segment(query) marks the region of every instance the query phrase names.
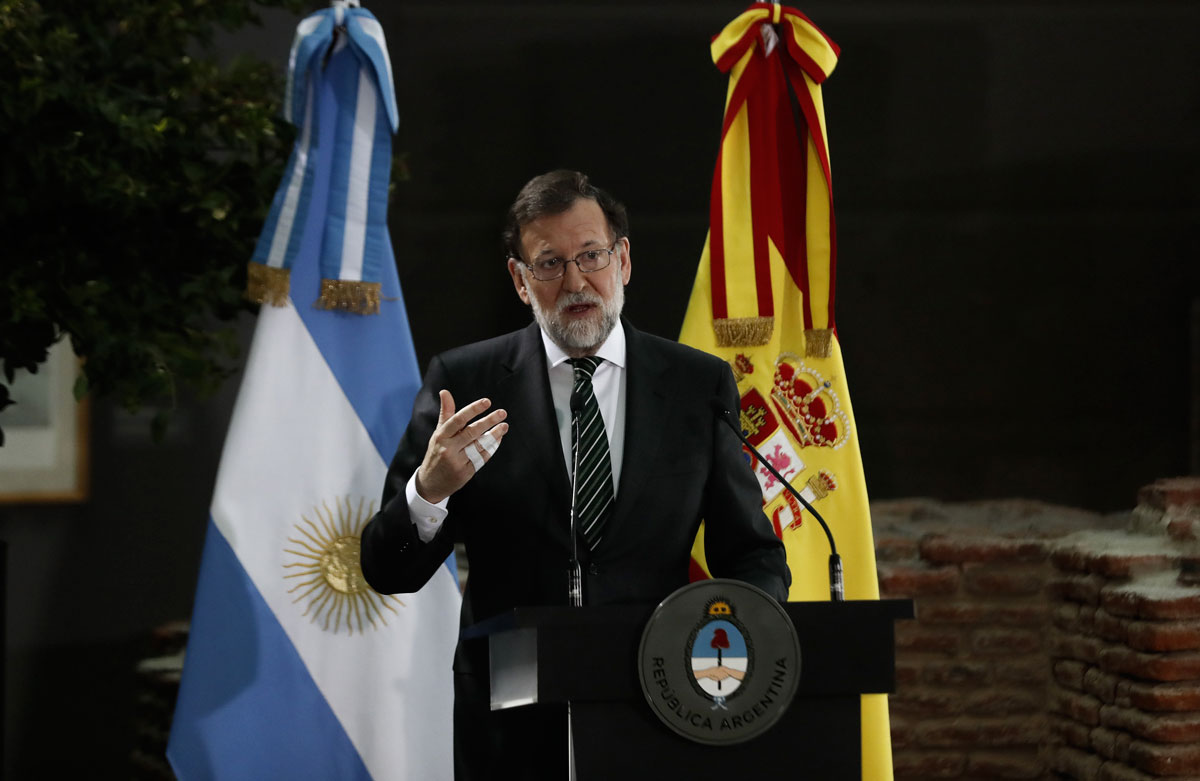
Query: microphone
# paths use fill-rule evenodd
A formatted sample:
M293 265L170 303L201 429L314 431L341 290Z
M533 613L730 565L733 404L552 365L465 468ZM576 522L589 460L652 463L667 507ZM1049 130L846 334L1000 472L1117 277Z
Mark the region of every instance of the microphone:
M812 504L803 497L749 441L741 429L740 422L734 419L734 415L720 398L714 397L710 400L710 405L715 413L735 434L738 438L770 472L817 520L827 536L831 552L829 560L830 601L844 602L844 593L843 574L841 558L837 552L833 535L826 522Z

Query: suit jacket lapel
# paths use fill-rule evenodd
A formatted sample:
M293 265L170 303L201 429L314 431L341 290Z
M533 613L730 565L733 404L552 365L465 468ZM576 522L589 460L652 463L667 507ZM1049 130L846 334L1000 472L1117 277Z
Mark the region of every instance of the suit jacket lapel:
M511 427L505 438L504 447L519 449L519 455L512 460L513 472L510 479L529 481L530 490L535 490L539 479L548 480L551 497L550 513L538 514L531 522L543 525L548 535L569 551L570 541L567 516L570 505L570 481L563 457L549 384L545 353L539 327L535 322L519 334L514 351L501 359L501 364L510 374L498 383L497 394L503 396ZM552 464L550 476L546 477L546 466Z
M669 401L658 378L666 370L661 361L656 361L644 337L623 319L627 342L626 414L622 469L615 506L606 537L612 534L619 534L622 525L631 522L637 499L650 471L650 465L657 459L666 440L663 423L671 418Z

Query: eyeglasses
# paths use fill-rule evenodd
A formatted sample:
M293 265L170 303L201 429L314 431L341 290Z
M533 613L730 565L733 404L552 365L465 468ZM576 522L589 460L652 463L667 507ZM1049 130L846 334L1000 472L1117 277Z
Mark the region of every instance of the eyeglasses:
M581 273L591 273L605 269L610 265L616 241L608 248L586 250L570 259L556 257L540 260L530 263L520 260L522 264L529 268L535 279L542 281L550 281L560 278L565 274L568 263L574 262Z

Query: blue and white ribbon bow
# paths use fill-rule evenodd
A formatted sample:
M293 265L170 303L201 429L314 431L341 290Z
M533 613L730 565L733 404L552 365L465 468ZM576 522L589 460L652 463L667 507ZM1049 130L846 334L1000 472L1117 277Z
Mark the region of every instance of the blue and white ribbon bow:
M393 78L382 27L372 14L353 3L335 2L333 7L313 13L299 24L291 49L283 114L300 131L251 260L247 294L254 301L283 305L289 293L290 270L300 255L319 250L321 277L318 306L364 313L379 312L380 270L391 259L387 222L387 194L391 165L391 136L399 125Z

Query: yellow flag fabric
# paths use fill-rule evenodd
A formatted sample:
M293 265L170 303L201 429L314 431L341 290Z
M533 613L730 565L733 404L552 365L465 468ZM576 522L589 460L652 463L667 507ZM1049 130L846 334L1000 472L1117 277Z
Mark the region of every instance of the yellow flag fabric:
M867 494L855 423L833 316L836 246L821 84L834 68L839 53L836 45L795 8L756 2L712 40L713 61L730 76L721 145L712 186L710 225L679 341L726 359L734 371L741 397L740 419L746 436L828 521L844 562L846 599L878 599L878 584ZM757 465L765 512L786 549L793 578L790 600L828 600L828 543L820 526L764 467ZM862 723L863 779L893 778L886 695L863 696ZM693 552L695 576L704 577L703 529Z

